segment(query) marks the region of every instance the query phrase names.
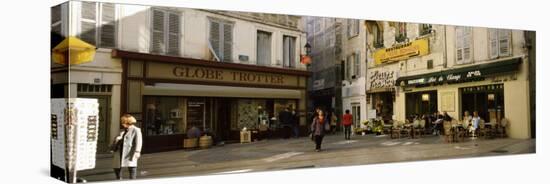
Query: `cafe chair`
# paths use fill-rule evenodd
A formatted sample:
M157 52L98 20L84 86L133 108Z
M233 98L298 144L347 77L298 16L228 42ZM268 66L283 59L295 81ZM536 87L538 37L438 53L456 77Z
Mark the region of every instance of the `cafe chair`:
M420 136L421 138L425 131L425 120L416 120L413 124L414 129L413 130L413 134L416 136L414 137Z
M500 127L499 125L496 132L496 136L500 137L502 138L507 137L506 128L507 128L508 120L506 118L502 118L500 123Z
M400 121L394 120L393 122L393 126L391 127L391 131L390 138L394 139L394 135L397 135L398 140L400 137L400 133L402 129L402 122Z
M460 124L458 120L454 119L453 118L454 132L457 140L460 139L463 141L468 134L468 132L466 128L464 128L464 124Z
M482 137L486 137L488 129L486 128L485 127L485 122L482 118L479 123L478 128L476 131L477 131L477 137L481 138Z

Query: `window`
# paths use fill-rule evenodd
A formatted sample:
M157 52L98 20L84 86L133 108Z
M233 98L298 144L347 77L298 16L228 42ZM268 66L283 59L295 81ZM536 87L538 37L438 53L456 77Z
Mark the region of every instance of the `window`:
M349 55L345 61L345 78L348 80L350 80L352 75L353 75L352 72L352 67L353 55Z
M407 37L406 31L407 33L406 27L406 23L401 22L397 22L399 23L396 23L396 27L395 40L398 42L402 42L406 41Z
M315 33L317 33L321 31L321 19L319 18L315 18L314 21L314 29Z
M296 48L295 43L296 38L291 36L283 36L283 67L290 68L295 68L296 59L296 55L295 48Z
M419 34L420 36L430 34L431 28L432 30L432 25L430 24L419 24Z
M471 43L472 37L472 28L470 27L456 27L456 64L460 64L471 63L471 55L472 41Z
M376 48L380 48L384 46L383 41L383 34L379 27L377 23L375 23L374 22L372 31L374 42L374 47Z
M270 65L271 63L271 33L262 31L257 31L257 65L266 66Z
M58 5L51 8L51 31L60 35L63 35L62 26L62 5Z
M489 44L490 52L490 58L493 59L500 57L510 56L511 54L511 30L495 29L489 29L489 40L490 46Z
M211 19L210 22L210 27L209 42L212 49L215 54L217 59L220 61L228 62L232 61L232 54L233 28L233 24L226 21Z
M353 59L354 63L353 70L354 71L353 74L355 77L355 78L359 78L360 74L360 52L357 52L353 54Z
M348 38L350 38L358 35L359 33L359 28L360 20L347 19L347 32Z
M80 30L79 38L86 42L99 47L110 48L116 47L116 33L115 10L115 5L110 3L81 2Z
M153 9L152 18L152 31L151 52L153 53L173 55L180 55L180 16L178 13L166 11L165 10Z

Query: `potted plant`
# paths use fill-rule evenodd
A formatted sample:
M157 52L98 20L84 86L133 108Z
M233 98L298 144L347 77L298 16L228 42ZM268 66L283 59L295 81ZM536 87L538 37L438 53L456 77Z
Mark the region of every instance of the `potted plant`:
M377 135L381 135L383 131L384 128L383 121L378 119L376 119L372 121L372 132L376 134Z

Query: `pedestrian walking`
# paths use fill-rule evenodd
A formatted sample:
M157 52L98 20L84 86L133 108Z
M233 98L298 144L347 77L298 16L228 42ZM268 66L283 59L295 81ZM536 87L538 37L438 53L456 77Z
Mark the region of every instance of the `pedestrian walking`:
M337 124L338 120L336 113L333 110L330 117L330 121L331 133L334 134L336 133Z
M299 136L299 116L295 108L294 110L293 108L292 113L292 123L294 135L295 138L298 138Z
M345 109L345 113L342 117L342 124L344 127L344 132L345 138L346 140L350 140L351 130L351 125L353 124L352 120L353 118L351 114L349 109L347 109L346 111Z
M137 179L137 162L140 157L140 153L142 146L142 136L141 129L135 126L136 120L134 117L128 114L126 114L121 117L121 124L123 128L120 133L115 139L111 147L111 151L113 154L113 163L112 165L115 173L116 179L122 179L122 175L121 168L127 167L130 175L130 179Z
M329 123L325 115L323 110L317 110L318 114L313 120L313 121L311 125L311 131L314 137L315 142L316 146L315 149L317 152L321 151L321 146L325 131L329 131L330 129Z

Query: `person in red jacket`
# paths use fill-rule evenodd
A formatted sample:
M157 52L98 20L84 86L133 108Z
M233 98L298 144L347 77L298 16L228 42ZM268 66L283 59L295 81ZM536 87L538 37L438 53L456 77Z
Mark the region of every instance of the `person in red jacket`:
M353 125L352 118L353 118L349 110L345 110L345 113L342 118L342 124L344 127L344 132L345 138L346 140L350 140L351 128L352 123Z

